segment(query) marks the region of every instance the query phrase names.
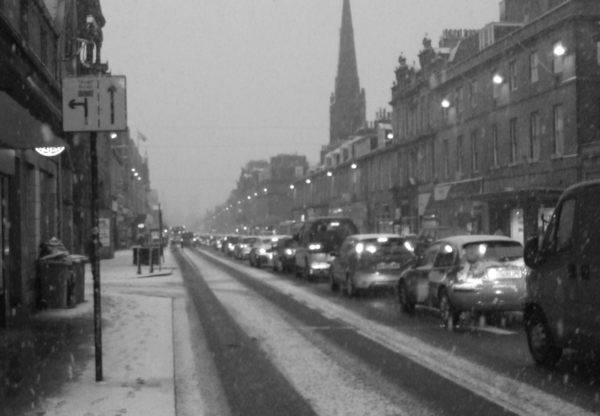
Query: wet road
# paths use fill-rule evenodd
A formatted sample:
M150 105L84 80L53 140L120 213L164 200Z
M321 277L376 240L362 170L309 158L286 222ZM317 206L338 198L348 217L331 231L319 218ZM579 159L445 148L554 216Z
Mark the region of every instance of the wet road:
M203 325L233 414L355 414L359 415L434 414L592 414L600 412L597 384L600 379L597 367L572 354L557 370L547 370L536 367L530 359L520 320L509 321L505 327L479 325L464 318L460 328L451 333L443 329L434 312L420 308L415 315L402 315L393 294L380 294L352 299L330 292L326 283L310 283L268 271L254 269L209 250L187 250L180 259L183 274Z

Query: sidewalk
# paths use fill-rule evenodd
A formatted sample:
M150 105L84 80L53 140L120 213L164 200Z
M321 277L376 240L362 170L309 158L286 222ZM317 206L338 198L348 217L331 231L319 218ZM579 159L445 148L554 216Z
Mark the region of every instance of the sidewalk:
M142 266L142 273L138 275L131 250L117 251L114 259L101 260L100 270L102 294L102 312L103 382L95 382L94 330L93 325L93 291L90 265L86 265L86 285L85 302L71 309L49 310L38 313L26 329L0 331L0 372L4 372L1 377L0 414L8 416L17 415L84 415L88 416L111 415L154 415L167 416L176 414L174 368L174 329L173 324L174 296L139 292L155 285L162 286L171 291L174 282L179 284L179 291L183 290L180 276L168 247L164 251L165 261L160 271L156 265L153 273L149 273L149 266Z

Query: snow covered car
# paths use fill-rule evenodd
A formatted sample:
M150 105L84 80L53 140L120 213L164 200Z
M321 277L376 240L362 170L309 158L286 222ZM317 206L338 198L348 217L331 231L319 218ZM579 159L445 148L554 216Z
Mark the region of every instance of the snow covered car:
M412 262L416 261L413 248L404 237L393 234L358 234L346 238L331 264L329 275L331 291L337 291L341 285L349 297L354 296L358 290L369 290L377 288L394 288L396 285L402 271Z
M449 328L458 324L462 311L481 312L497 312L522 311L526 295L525 279L528 271L523 259L524 250L521 243L507 237L491 235L471 235L445 238L432 244L419 259L416 264L402 273L398 282L398 294L400 306L404 312L411 312L419 304L437 307L444 322Z

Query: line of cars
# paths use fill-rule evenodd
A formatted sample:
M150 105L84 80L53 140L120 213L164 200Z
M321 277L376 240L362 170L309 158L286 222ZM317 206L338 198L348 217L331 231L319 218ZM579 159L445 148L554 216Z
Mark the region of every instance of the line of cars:
M233 250L237 259L247 259L256 267L269 266L279 272L289 272L309 280L326 277L332 291L343 290L347 296L354 296L359 291L382 287L395 288L401 310L411 314L419 304L438 309L445 326L451 329L459 323L462 313L493 314L508 312L522 312L530 352L536 363L553 367L560 359L564 349L579 349L597 355L600 348L600 304L597 300L600 294L600 181L592 181L572 186L562 194L544 236L531 238L525 246L513 239L497 235L470 235L459 230L441 230L439 239L429 230L421 233L414 242L395 234L360 234L350 219L330 217L313 219L304 223L295 235L240 237Z

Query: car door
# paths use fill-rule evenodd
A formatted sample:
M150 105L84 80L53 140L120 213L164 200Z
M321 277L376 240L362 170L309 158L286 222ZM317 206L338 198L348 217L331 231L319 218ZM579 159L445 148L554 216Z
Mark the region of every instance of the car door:
M575 336L578 324L575 310L571 308L571 300L575 294L577 274L573 235L575 220L576 198L571 197L562 201L555 211L548 228L541 250L543 257L543 261L536 270L532 270L529 278L536 292L532 294L541 307L549 323L559 340L566 336L570 338ZM536 282L537 279L543 279L543 281Z
M446 285L447 281L448 272L456 263L458 252L457 247L446 241L439 243L439 247L433 266L428 275L429 291L429 301L432 306L438 306L439 302L438 296L440 287Z
M348 262L347 255L348 248L351 244L350 239L346 239L343 243L338 254L334 259L331 264L332 272L335 280L339 282L344 278Z
M600 329L599 325L600 307L598 301L600 294L600 186L586 190L584 197L577 198L576 227L576 239L574 245L576 269L577 276L574 283L574 296L570 307L575 315L574 319L578 320L577 327L582 335L582 339L594 345L600 345Z
M404 275L405 280L410 298L414 299L415 303L429 303L429 284L428 277L433 267L435 259L440 248L440 243L435 243L426 249L413 268L408 270Z
M295 262L297 267L301 269L305 267L305 258L307 257L309 241L310 241L310 228L309 224L305 224L301 229L299 233L299 243L295 253Z

